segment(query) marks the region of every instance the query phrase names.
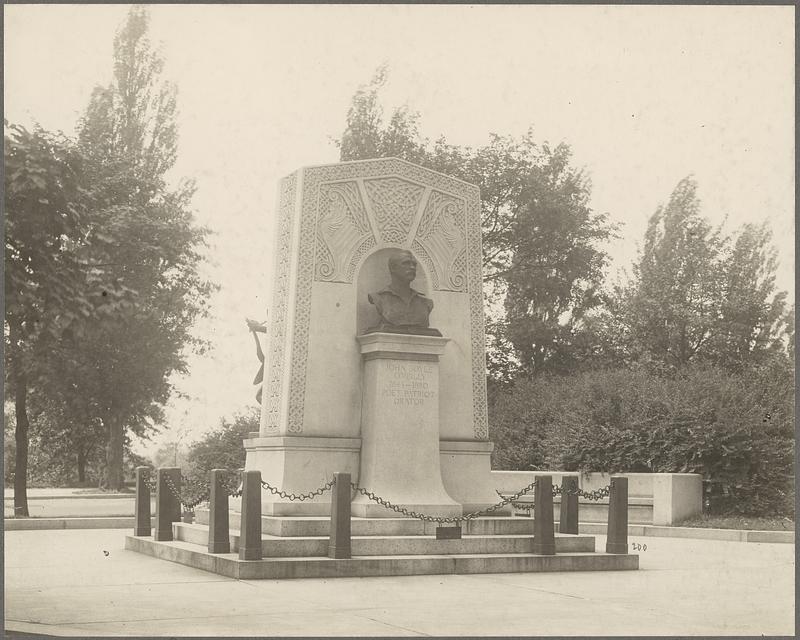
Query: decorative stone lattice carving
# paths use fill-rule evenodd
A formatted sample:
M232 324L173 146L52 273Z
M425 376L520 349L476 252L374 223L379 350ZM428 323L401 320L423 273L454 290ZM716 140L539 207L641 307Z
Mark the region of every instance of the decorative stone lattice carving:
M431 281L430 285L433 290L440 290L438 272L426 250L417 240L413 240L411 247L411 251L415 256L424 266L426 271L430 276Z
M377 245L400 246L408 241L427 184L439 195L434 203L426 203L425 213L431 211L430 226L426 227L429 238L439 233L449 247L434 259L418 241L414 252L425 264L432 276L434 288L468 292L470 301L473 409L473 432L476 439L488 440L485 377L485 344L481 264L481 238L479 190L475 186L394 158L388 158L308 168L303 171L300 233L288 405L287 426L290 433L302 433L307 365L312 283L314 279L352 282L355 270L361 259ZM366 233L355 243L348 243L349 260L336 263L319 247L321 238L328 245L336 234L333 223L337 221L344 228L363 229L357 202L363 204L351 185L362 178L379 238ZM293 201L285 207L282 194L279 251L276 274L279 283L288 269L291 228L283 232L285 210L291 212ZM286 327L285 296L280 299L277 290L273 297L273 322L282 326L272 334L284 336ZM437 226L437 211L447 210L449 219L462 229L461 242L446 222L450 236ZM433 265L436 259L447 263L446 269L440 269L447 279L442 281ZM323 211L322 197L328 197L328 209ZM324 224L332 224L327 230L333 234L325 237ZM286 183L282 183L282 189L294 192ZM271 383L275 372L271 364ZM282 314L279 308L281 302L285 306Z
M264 400L266 416L266 427L271 434L279 430L280 408L284 367L289 277L291 261L292 214L295 202L296 174L292 174L282 180L280 186L279 215L277 231L277 250L275 258L275 275L271 314L268 364L269 370L266 387L267 392Z
M465 190L473 196L466 199L469 204L467 226L468 259L467 269L468 289L470 301L472 362L473 420L474 435L477 440L488 440L488 425L487 402L485 377L486 373L485 344L485 318L483 308L482 247L479 188L468 184Z
M430 258L436 273L437 289L457 291L465 291L466 285L465 260L460 259L466 254L465 219L465 204L463 200L437 191L432 191L426 205L416 236L416 240Z
M372 233L364 206L362 202L357 183L351 181L320 185L317 226L315 274L315 279L325 281L346 281L346 274L356 253Z
M365 181L365 186L373 213L380 238L385 244L401 244L408 238L411 226L416 216L421 197L424 192L424 187L396 178L377 179Z
M370 236L365 240L364 240L352 257L346 268L344 279L345 282L352 282L354 278L356 268L360 263L364 256L368 254L376 245L374 237Z

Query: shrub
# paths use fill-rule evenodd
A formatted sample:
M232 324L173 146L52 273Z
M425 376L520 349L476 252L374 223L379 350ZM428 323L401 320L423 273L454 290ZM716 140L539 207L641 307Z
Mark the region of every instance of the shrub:
M496 394L490 404L493 432L497 447L494 460L499 468L543 468L570 470L616 472L697 472L719 489L712 506L718 512L750 514L793 514L794 386L792 372L776 364L735 374L700 366L689 366L676 376L661 375L644 369L587 372L567 378L545 377L519 382L513 389Z
M192 444L186 458L187 467L185 473L190 483L196 488L208 486L210 469L219 468L234 470L243 468L245 463L245 451L243 445L243 441L250 433L259 431L259 411L254 408L235 416L230 420L223 418L218 428L210 432L202 439Z

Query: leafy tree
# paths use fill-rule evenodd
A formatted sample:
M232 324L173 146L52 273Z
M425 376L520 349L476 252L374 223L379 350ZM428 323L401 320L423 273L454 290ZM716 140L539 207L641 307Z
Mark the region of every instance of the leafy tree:
M189 205L195 188L189 181L171 189L164 178L176 158L175 87L159 79L164 61L148 40L148 9L134 5L114 41L114 79L109 86L96 88L79 126L78 149L86 161L82 169L83 182L91 186L94 203L90 210L95 237L107 241L113 250L93 267L124 289L128 296L114 314L98 314L85 320L86 332L63 336L53 354L54 370L60 371L52 392L62 400L59 407L50 406L51 416L75 428L74 445L78 450L101 432L106 445L106 485L113 490L122 489L124 452L129 434L143 435L163 420L163 407L172 392L171 374L185 372L187 349L201 349L204 343L190 333L194 320L206 312L205 299L213 286L197 274L206 231L196 225Z
M589 206L590 184L582 172L570 167L571 152L567 145L538 145L530 132L519 140L491 134L489 144L476 149L451 145L442 137L433 143L419 135L419 115L404 106L395 110L385 125L378 95L387 77L386 67L380 67L370 82L355 93L347 117L346 128L338 142L342 160L395 156L479 185L482 199L483 268L490 346L513 345L516 358L512 364L499 349L489 359L490 372L497 380L507 380L510 365L532 374L548 367L559 368L573 366L576 352L573 346L584 330L583 318L588 310L600 304L599 290L608 255L598 247L615 232L606 215L593 212Z
M696 182L690 176L678 184L666 206L659 207L649 221L642 253L634 269L634 278L626 288L618 292L618 317L625 327L619 332L627 336L629 358L676 370L694 361L710 362L734 370L764 362L768 358L785 354L785 292L775 291L776 256L767 224L745 225L734 237L726 236L701 216Z
M717 324L723 285L718 259L725 246L725 239L699 214L700 203L696 193L697 185L693 178L686 178L679 183L666 206L659 207L648 223L641 259L634 269L634 282L628 306L631 332L638 347L655 360L679 368L705 350Z
M208 485L209 473L212 469L219 468L234 470L243 468L245 463L245 450L242 443L250 434L259 430L260 416L260 411L254 408L241 413L234 415L232 419L222 419L219 427L209 433L203 438L190 446L186 459L189 480L195 485L203 487Z
M720 330L714 341L717 362L731 369L738 369L785 352L785 346L782 339L788 327L784 326L786 291L776 291L775 276L777 265L777 251L771 243L771 231L766 221L759 225L751 224L744 225L735 240L730 255L726 257L723 263L724 284L720 310Z
M6 127L4 156L5 262L4 284L5 304L5 354L6 390L14 396L15 432L15 513L27 516L27 470L30 420L28 414L29 395L46 393L45 381L56 346L63 340L85 335L87 321L101 316L112 317L126 301L127 290L95 265L107 261L112 243L109 237L99 233L91 212L97 204L96 196L83 181L86 159L70 140L37 127L32 131L14 125Z

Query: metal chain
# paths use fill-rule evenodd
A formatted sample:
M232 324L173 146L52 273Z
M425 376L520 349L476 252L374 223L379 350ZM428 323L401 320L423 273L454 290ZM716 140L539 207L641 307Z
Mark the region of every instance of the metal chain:
M610 484L605 487L590 492L586 492L580 489L573 492L569 492L593 501L599 500L610 495L611 490L611 486Z
M223 482L223 486L225 490L229 497L237 498L241 496L243 492L243 488L242 475L243 469L240 468L235 471L228 471L229 474L237 473L239 477L236 481L230 484L227 482Z
M300 501L309 500L315 497L323 494L334 486L335 482L335 478L319 488L309 493L294 494L285 492L269 484L269 483L261 479L261 484L263 488L280 497L292 501Z
M194 500L186 500L175 487L169 475L164 475L165 481L171 492L179 503L188 510L192 510L201 503L207 500L209 496L207 489Z
M554 485L552 488L552 493L553 497L560 495L576 495L591 500L598 500L610 494L610 484L605 487L589 492L584 491L580 488L570 489L565 489L559 485Z
M564 489L559 485L552 485L552 493L553 497L560 495L576 495L594 501L599 500L610 495L611 484L605 487L589 492L584 491L580 488L572 489ZM535 503L517 503L515 502L511 504L516 509L529 512L535 509ZM494 491L500 497L504 496L498 490Z
M510 503L534 489L538 481L534 480L533 482L512 496L504 499L488 508L457 516L450 517L432 516L413 511L393 504L389 501L359 486L355 483L351 483L352 489L380 505L391 510L409 517L429 522L446 523L452 523L457 524L463 521L467 521L492 512Z

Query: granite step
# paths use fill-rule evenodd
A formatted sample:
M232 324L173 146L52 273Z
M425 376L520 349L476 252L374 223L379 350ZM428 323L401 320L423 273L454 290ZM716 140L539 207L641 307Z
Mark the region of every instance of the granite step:
M432 535L388 536L351 536L352 555L365 556L456 554L504 554L527 553L531 551L533 539L531 535L470 535L454 540L438 540ZM282 537L262 533L262 552L267 557L292 557L327 556L329 541L328 536ZM208 540L208 527L200 524L173 523L173 535L176 540L206 547ZM591 552L595 550L595 537L555 534L556 552ZM238 551L239 530L230 530L231 551Z
M354 536L433 535L438 525L434 522L426 522L410 518L371 518L351 517L351 531ZM328 536L330 529L330 518L326 516L272 516L262 515L262 533L283 537ZM516 518L515 517L483 517L464 522L461 531L466 535L533 535L533 518ZM209 509L199 507L195 512L195 522L207 525L209 521ZM240 512L229 511L229 528L238 530L240 526Z
M317 578L420 575L532 572L638 570L638 556L633 554L567 553L545 556L527 553L511 554L484 554L357 556L347 559L331 559L326 557L270 558L258 561L240 561L236 553L222 554L210 554L197 545L182 541L158 542L149 537L126 536L125 549L237 579L264 579Z
M633 496L628 498L628 519L630 523L641 524L653 524L653 499L648 497ZM608 523L608 498L597 501L590 501L581 499L579 503L579 519L583 522ZM554 498L554 518L557 523L560 516L560 498ZM530 515L531 511L517 508L515 512L515 517ZM531 498L524 496L517 501L516 505L525 505L532 502Z

